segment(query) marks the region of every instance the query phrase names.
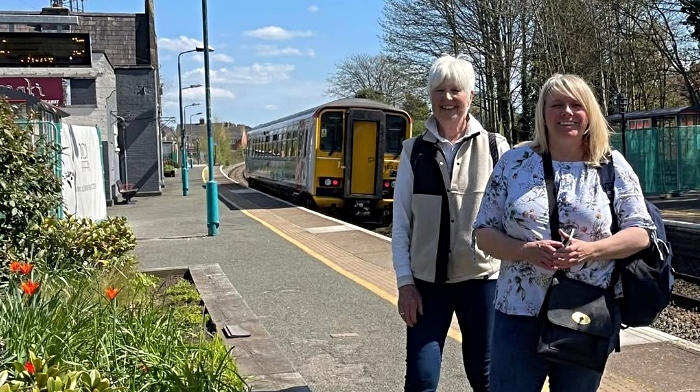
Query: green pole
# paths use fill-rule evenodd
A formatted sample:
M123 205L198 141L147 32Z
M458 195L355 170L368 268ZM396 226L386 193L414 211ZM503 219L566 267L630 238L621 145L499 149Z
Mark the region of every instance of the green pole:
M61 134L62 128L62 124L59 122L57 126L53 124L56 135L56 142L59 147L59 151L56 158L56 165L57 177L61 183L61 189L63 189L62 168L62 139ZM57 216L59 220L63 218L63 210L62 205L58 207Z
M213 149L213 142L211 122L210 64L210 56L208 30L207 0L202 0L203 38L204 58L205 94L206 116L206 125L209 151L208 162L208 168L209 178L206 185L207 218L208 236L214 236L218 235L219 222L218 203L218 185L214 179L214 158L212 153Z

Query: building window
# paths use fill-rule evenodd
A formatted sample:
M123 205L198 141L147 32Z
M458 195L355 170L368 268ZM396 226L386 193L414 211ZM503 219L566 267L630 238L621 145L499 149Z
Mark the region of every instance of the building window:
M97 105L95 79L70 79L70 105Z

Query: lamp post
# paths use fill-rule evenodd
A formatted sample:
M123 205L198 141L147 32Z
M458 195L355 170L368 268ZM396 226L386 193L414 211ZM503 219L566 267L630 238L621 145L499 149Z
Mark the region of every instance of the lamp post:
M187 146L186 144L187 136L185 127L183 126L181 130L181 136L182 152L183 150L182 157L182 161L185 167L188 171L188 166ZM188 107L198 106L202 103L197 102L189 105L184 106L183 110L185 118L187 117L186 111ZM189 185L187 180L186 186ZM189 180L188 178L185 179Z
M208 235L213 236L218 235L219 222L218 203L218 185L214 180L214 167L213 154L210 153L208 157L208 174L209 178L206 184L207 218ZM211 104L210 61L209 51L204 51L204 58L205 99L206 111L206 121L208 145L208 152L213 151L213 142L211 120ZM203 44L205 48L209 48L207 4L207 0L202 0L203 40Z
M189 116L189 134L191 137L192 133L192 127L191 129L192 121L192 117L197 116L202 114L202 112L198 112ZM199 165L199 152L197 147L197 162Z
M181 64L181 55L194 52L202 52L207 53L214 50L205 45L197 48L179 53L177 58L178 74L179 111L181 135L181 146L184 146L185 139L184 122L184 116L182 104L182 93L183 89L182 85ZM185 164L181 169L183 196L187 196L189 192L188 185L189 180L188 177L188 170ZM183 147L182 154L183 158L186 158L186 152ZM192 85L186 88L200 87L202 85ZM208 47L208 51L204 49Z
M620 92L616 97L616 103L619 111L621 115L621 131L622 145L621 143L622 150L622 154L626 159L626 135L625 137L626 126L625 113L627 109L628 103L628 99L624 93Z

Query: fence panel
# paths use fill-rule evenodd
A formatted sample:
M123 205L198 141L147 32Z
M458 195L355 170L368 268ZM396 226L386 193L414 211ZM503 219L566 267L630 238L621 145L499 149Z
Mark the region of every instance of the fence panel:
M700 126L683 127L651 128L629 130L625 131L626 145L626 158L637 174L645 194L650 195L657 195L671 192L695 190L700 189ZM614 133L611 137L611 143L614 148L621 151L621 133Z

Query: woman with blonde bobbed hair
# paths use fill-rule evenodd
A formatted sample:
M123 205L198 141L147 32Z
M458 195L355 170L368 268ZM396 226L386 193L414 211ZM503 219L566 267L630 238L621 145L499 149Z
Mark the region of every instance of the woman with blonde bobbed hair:
M609 128L591 88L579 76L556 74L547 80L541 89L536 109L534 139L505 153L494 169L488 184L474 225L477 247L486 253L502 261L496 289L494 330L491 358L491 392L539 392L548 376L552 392L592 392L597 390L603 373L577 364L554 361L538 352L543 321L539 316L555 273L601 288L609 288L615 260L632 255L648 246L654 225L647 211L638 179L631 167L619 152L610 150ZM615 174L614 190L616 195L613 205L620 231L611 233L612 216L608 197L601 186L598 168L611 160ZM548 163L552 169L553 185L548 192L545 178L545 167ZM618 334L614 332L612 347L604 353L607 357L617 342ZM555 200L551 215L549 211L549 199ZM558 220L550 220L558 212Z

